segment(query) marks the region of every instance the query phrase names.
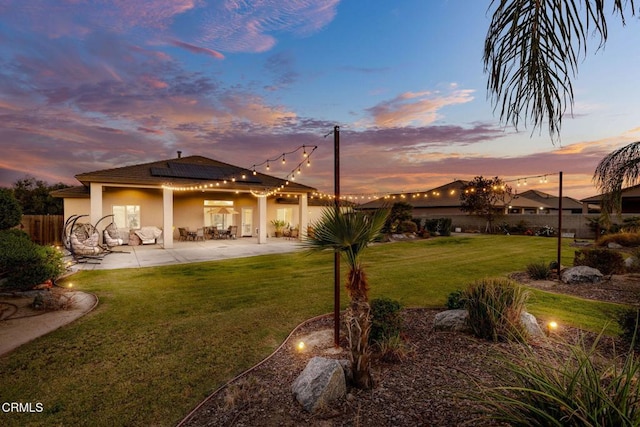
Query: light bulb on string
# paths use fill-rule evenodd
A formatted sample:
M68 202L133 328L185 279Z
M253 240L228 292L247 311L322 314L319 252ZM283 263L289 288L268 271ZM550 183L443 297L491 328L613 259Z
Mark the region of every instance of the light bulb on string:
M306 158L308 157L308 155L306 151L306 148L303 144L303 157Z
M283 153L282 158L282 163L283 165L286 164L285 153Z

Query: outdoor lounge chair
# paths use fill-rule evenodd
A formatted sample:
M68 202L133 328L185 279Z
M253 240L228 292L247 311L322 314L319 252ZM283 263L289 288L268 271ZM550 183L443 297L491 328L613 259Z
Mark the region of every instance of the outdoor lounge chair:
M229 226L228 233L228 238L235 239L236 239L237 235L237 226Z

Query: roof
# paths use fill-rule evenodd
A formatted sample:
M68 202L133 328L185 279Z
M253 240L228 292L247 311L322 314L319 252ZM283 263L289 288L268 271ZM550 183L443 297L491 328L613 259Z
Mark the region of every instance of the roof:
M525 208L529 207L536 208L542 207L546 208L557 209L559 197L555 196L536 190L529 190L515 195L510 204L512 206ZM579 201L570 197L562 197L562 206L563 210L568 209L581 209L583 204Z
M187 156L147 163L89 172L76 175L77 179L84 185L70 189L60 190L53 193L54 197L88 197L88 188L91 183L161 186L184 187L216 184L220 189L224 188L248 191L252 190L259 191L266 189L272 189L282 186L291 192L313 192L317 189L305 185L264 174L201 156ZM87 193L83 195L83 187Z
M457 180L450 183L422 192L400 193L390 194L370 202L360 205L359 209L376 209L389 206L394 203L401 202L405 202L410 204L415 208L429 208L460 207L460 192L469 181Z
M622 198L633 198L640 197L640 184L634 186L628 187L621 191ZM596 195L582 200L580 201L587 203L599 203L602 201L603 195Z

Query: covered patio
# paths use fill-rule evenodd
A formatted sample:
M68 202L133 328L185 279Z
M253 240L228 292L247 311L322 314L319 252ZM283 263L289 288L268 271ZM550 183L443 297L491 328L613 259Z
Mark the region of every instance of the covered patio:
M99 260L90 260L70 266L70 270L74 271L95 270L104 270L126 268L138 268L210 261L281 253L286 253L303 250L300 241L281 238L268 238L265 243L258 245L258 237L246 237L233 240L176 241L172 248L164 248L162 242L152 245L130 246L118 246L115 252L110 253Z

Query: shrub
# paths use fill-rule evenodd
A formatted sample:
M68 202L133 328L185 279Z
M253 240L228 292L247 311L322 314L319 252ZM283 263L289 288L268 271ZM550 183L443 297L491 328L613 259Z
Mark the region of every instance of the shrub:
M627 247L636 247L640 246L640 233L617 233L613 234L610 234L603 236L598 240L597 245L601 247L606 247L610 243L616 243L622 246Z
M431 234L436 235L451 236L452 218L438 218L436 219L429 219L425 220L425 229L429 231Z
M638 308L633 309L627 309L620 312L617 318L617 320L621 330L621 337L626 341L633 344L636 350L640 350L640 343L638 335L638 322L640 321L639 316L640 312Z
M62 254L54 248L38 245L30 241L26 233L16 230L2 230L0 234L0 271L6 274L6 281L2 286L10 288L26 289L50 279L55 279L65 270L62 261Z
M400 312L402 308L401 304L397 301L386 298L378 298L372 300L370 305L371 307L372 323L369 338L370 343L384 340L399 335L402 328L403 320Z
M542 261L538 261L540 262L535 262L531 263L526 266L526 271L530 278L536 280L544 280L550 277L551 271L550 265Z
M464 308L465 304L463 297L463 290L457 290L452 292L448 295L447 300L446 307L451 310L454 309L460 309Z
M410 220L405 220L401 222L400 223L397 228L397 231L401 233L416 233L418 229L418 227L414 221Z
M637 380L640 370L640 364L634 352L630 351L622 358L601 356L596 350L601 337L588 348L582 343L537 354L527 347L521 347L523 355L506 355L499 360L509 375L508 386L484 389L474 398L489 409L487 417L506 425L523 426L640 426L640 384Z
M625 269L624 264L624 257L618 252L613 251L606 248L587 248L576 251L573 264L575 266L587 266L598 269L604 275L623 273Z
M396 363L401 362L408 358L411 352L411 350L404 341L400 335L395 335L376 342L379 353L379 359L385 362L392 363Z
M498 279L486 279L478 281L468 286L464 291L462 297L465 302L465 306L469 313L469 323L474 335L480 338L496 341L522 340L527 336L520 320L530 293L522 287L507 279L500 278Z
M0 188L0 230L5 230L16 226L20 223L22 216L22 210L18 201L9 189Z

